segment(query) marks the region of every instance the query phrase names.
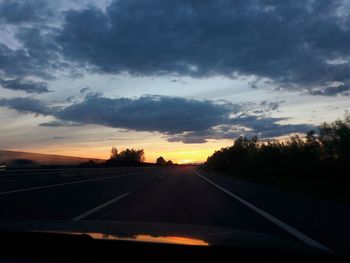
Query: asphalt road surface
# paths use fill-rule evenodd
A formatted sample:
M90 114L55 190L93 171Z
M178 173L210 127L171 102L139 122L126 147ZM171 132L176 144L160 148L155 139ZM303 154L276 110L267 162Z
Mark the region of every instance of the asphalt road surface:
M291 239L295 239L313 246L331 250L342 253L347 253L350 242L350 206L322 201L273 189L196 169L196 167L153 167L100 169L74 169L0 172L0 220L7 221L20 220L104 220L139 221L217 226L270 234Z

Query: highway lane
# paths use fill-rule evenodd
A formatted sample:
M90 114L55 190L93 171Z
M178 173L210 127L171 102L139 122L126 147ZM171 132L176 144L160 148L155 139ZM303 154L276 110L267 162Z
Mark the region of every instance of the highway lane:
M258 216L248 208L241 204L233 200L228 196L212 187L201 179L190 169L176 169L173 173L158 177L158 181L152 184L152 187L146 187L130 193L124 200L115 203L98 211L84 218L86 220L109 220L134 221L176 223L200 225L208 225L235 228L258 232L265 232L276 235L291 238L290 235L262 217Z
M277 189L240 180L227 176L219 175L211 172L201 171L199 172L219 185L224 186L226 189L251 202L258 207L262 208L276 217L296 227L298 230L323 244L336 250L350 255L349 247L350 241L350 205L331 202L314 198L300 194L282 191Z
M142 187L146 187L156 179L156 175L162 171L162 169L156 169L151 173L146 175L143 168L138 172L119 173L108 176L91 178L65 181L65 179L60 181L56 178L44 185L42 183L33 186L31 181L30 188L26 183L19 188L0 192L0 205L1 211L0 220L48 220L52 219L65 220L69 220L77 214L106 201L114 197L115 195L124 193L124 191L137 190Z
M0 191L0 220L110 220L143 221L221 226L236 229L266 233L293 239L298 239L298 237L274 222L258 213L250 207L234 198L199 176L191 167L171 167L167 168L135 168L131 171L116 171L102 175L95 174L70 178L46 178L44 182L39 180L7 182L7 191ZM302 229L301 233L322 245L329 246L334 249L337 244L324 238L319 243L299 221L289 217L285 223L297 230ZM251 204L258 204L260 208L267 210L273 217L276 213L282 219L280 210L286 210L282 206L273 207L273 200L269 200L272 205L266 206L260 201L265 199L263 192L254 199L246 198ZM247 194L243 197L249 196L249 192L254 191L254 187L241 186L241 190L232 188L231 184L218 177L199 171L212 180L231 191L242 193L243 188ZM289 206L290 213L298 213L298 207ZM280 206L284 196L281 192L279 200L274 201ZM26 188L30 190L15 191Z
M33 187L43 186L47 185L78 181L79 180L87 180L95 178L109 177L121 174L128 173L139 172L145 170L150 169L150 167L119 167L117 168L94 168L72 169L58 169L36 170L27 170L21 171L21 170L1 172L0 175L0 193L18 189L23 189Z

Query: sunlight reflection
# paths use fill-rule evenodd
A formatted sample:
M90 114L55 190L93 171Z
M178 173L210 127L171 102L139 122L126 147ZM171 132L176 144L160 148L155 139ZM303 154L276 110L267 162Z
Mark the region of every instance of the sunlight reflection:
M163 236L155 237L148 235L137 235L136 238L136 240L140 241L153 242L168 243L175 244L190 245L203 246L208 246L209 244L203 240L185 237L171 236Z
M83 233L90 236L95 239L96 239L119 240L145 242L156 243L177 244L185 245L202 246L209 246L209 243L205 242L205 241L200 239L194 238L175 236L155 236L144 234L135 235L129 236L124 236L110 235L102 233Z

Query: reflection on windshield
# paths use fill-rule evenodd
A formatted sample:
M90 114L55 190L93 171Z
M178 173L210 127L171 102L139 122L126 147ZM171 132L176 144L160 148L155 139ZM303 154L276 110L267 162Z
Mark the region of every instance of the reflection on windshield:
M102 239L107 240L128 241L147 242L152 243L175 244L183 245L202 246L209 246L209 243L201 239L188 237L178 236L154 236L145 234L127 235L114 235L102 233L90 232L85 233L61 231L55 231L50 233L56 233L74 235L87 235L94 239L100 240Z
M95 239L121 240L126 241L136 241L145 242L156 243L177 244L186 245L205 246L209 246L209 243L205 242L204 240L187 237L171 236L155 236L143 234L135 235L127 237L123 236L111 235L100 233L83 233L90 236Z
M174 244L189 245L204 246L208 246L209 244L203 240L185 237L171 236L160 236L156 237L149 235L136 235L134 239L130 240L145 242L162 243ZM121 239L125 240L124 238ZM128 238L125 239L128 240Z

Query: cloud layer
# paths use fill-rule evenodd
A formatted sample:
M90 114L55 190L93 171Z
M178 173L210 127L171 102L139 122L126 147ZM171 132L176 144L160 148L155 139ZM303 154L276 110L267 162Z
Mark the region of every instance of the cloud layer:
M42 93L49 92L48 86L47 83L43 82L37 82L25 80L18 78L15 79L5 80L0 79L0 86L1 86L6 89L15 90L19 90L24 91L28 93Z
M137 99L122 98L112 99L93 95L87 96L83 102L76 103L63 109L54 115L61 120L74 121L89 124L97 124L119 128L124 128L141 131L157 131L163 133L174 134L186 131L196 131L206 129L220 123L226 122L233 109L233 105L229 104L216 104L210 101L189 100L181 98L154 96L144 96Z
M13 1L1 1L0 12L1 21L7 25L16 26L15 37L23 47L16 51L0 43L0 74L13 78L35 76L45 79L54 77L57 72L69 69L74 72L87 70L99 73L117 74L123 72L138 75L171 75L201 77L209 77L215 75L234 77L238 75L269 79L275 85L286 89L309 90L313 95L348 94L349 89L350 71L350 12L349 4L344 0L321 1L306 0L300 1L209 0L204 2L183 0L159 0L145 1L129 0L113 1L103 10L93 5L72 9L58 9L56 4L39 1Z
M53 114L53 109L49 108L45 103L39 100L33 98L23 97L18 97L16 98L7 99L3 98L0 98L0 106L5 107L16 110L20 112L27 113L31 113L44 115L48 115Z
M49 107L42 102L31 98L0 99L0 105L21 112L55 116L56 121L40 124L44 127L57 127L61 126L70 127L91 124L96 124L104 126L139 131L158 132L163 134L169 142L197 143L203 143L210 139L234 139L241 135L251 136L258 135L263 138L270 138L296 132L306 132L314 127L310 125L298 124L279 124L286 119L269 117L266 113L278 107L275 101L270 103L266 102L258 107L265 107L265 111L261 111L257 114L242 113L245 109L244 105L220 102L193 100L175 97L155 96L145 96L133 99L127 98L117 98L113 99L89 94L82 102L77 102L65 107Z
M291 88L296 86L309 87L327 85L332 81L349 82L349 45L350 37L348 12L340 16L343 1L291 1L282 3L278 1L207 1L203 4L196 1L167 1L159 0L148 2L130 0L132 1L115 1L103 12L97 8L80 11L72 11L67 13L63 29L56 40L62 45L65 56L73 60L92 66L98 71L116 73L126 71L139 75L162 74L171 74L199 76L221 75L231 77L237 74L270 78L277 84ZM341 63L330 63L340 57L346 59ZM86 20L90 29L86 31Z

